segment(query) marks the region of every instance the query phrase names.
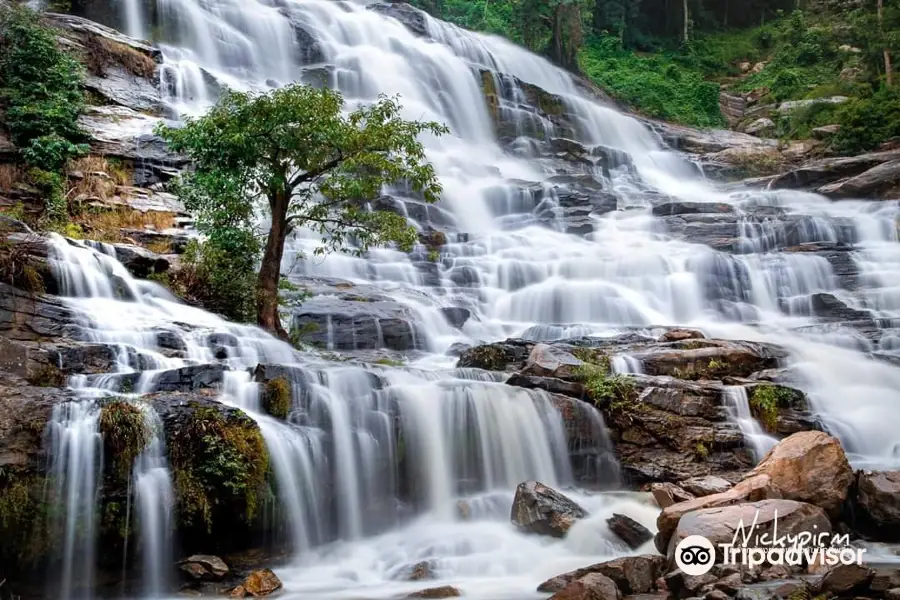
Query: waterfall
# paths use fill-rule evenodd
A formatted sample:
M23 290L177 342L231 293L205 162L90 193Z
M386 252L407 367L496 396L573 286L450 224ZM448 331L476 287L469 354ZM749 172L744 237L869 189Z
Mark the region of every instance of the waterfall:
M755 461L759 460L778 442L776 438L766 433L758 421L752 416L746 387L741 386L727 386L723 392L724 404L731 420L737 425L753 452Z
M49 425L50 457L50 473L53 486L50 501L64 508L57 524L62 554L58 593L50 594L63 600L90 596L92 592L97 525L97 510L102 460L102 440L99 430L99 407L92 401L62 403L54 407Z

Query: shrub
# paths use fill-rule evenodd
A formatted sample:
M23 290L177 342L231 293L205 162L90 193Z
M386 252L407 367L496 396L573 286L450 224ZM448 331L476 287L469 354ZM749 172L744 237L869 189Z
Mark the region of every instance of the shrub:
M101 410L99 427L103 437L105 452L106 462L112 465L115 474L121 481L127 481L132 469L135 459L144 451L151 440L151 432L143 412L138 406L126 401L114 401L104 406Z
M837 112L837 121L842 128L834 138L834 147L842 153L857 153L873 149L890 138L900 136L900 93L894 90L886 89L876 93L870 98L857 99L840 106Z

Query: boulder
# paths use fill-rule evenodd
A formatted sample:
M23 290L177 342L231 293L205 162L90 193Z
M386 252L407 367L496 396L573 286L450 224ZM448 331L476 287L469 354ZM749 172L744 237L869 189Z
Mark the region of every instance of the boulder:
M221 558L211 555L192 555L178 563L179 569L191 579L203 581L220 581L230 572L229 568Z
M457 368L477 368L492 371L506 371L519 368L528 358L535 343L519 340L506 340L508 341L476 346L464 351L457 362Z
M854 475L839 441L827 434L819 431L808 431L794 434L778 443L748 476L764 475L769 477L770 483L780 491L783 498L817 505L833 516L839 512L847 496Z
M900 541L900 471L881 472L859 471L856 477L856 496L854 500L856 515L862 522L866 529L880 541Z
M582 577L571 583L562 590L553 595L550 600L620 600L621 594L613 581L607 577L599 573L590 573Z
M837 124L833 124L814 128L811 132L812 137L819 140L826 140L831 138L841 130L841 125Z
M730 128L743 121L747 106L747 100L742 96L729 94L721 91L719 98L719 103L720 111L725 118ZM750 68L749 63L746 63L748 71Z
M696 511L729 506L742 503L758 501L780 497L780 492L774 486L768 476L762 475L748 478L724 492L681 502L665 508L657 519L658 532L655 539L656 546L659 551L665 553L669 546L670 539L682 518L689 513Z
M345 299L320 296L304 302L292 311L292 329L300 333L300 341L324 348L336 350L355 350L385 348L401 351L423 348L426 341L419 329L409 308L392 300Z
M682 516L668 544L667 553L670 560L674 560L675 548L681 540L694 535L705 537L715 546L732 542L736 535L740 535L739 524L744 523L744 533L751 535L747 547L762 547L766 545L753 541L766 534L770 537L777 526L778 536L793 536L803 532L815 535L832 532L830 520L821 508L813 505L791 500L775 499L693 511ZM750 527L755 523L751 534Z
M658 506L663 509L678 503L694 499L696 497L673 483L664 482L662 483L655 483L651 484L650 489L652 495Z
M754 372L777 367L780 359L787 356L784 350L774 345L740 341L706 340L699 342L687 340L680 346L657 346L631 355L642 362L646 374L675 376L681 379L720 379L724 376L745 377Z
M775 133L775 124L770 118L761 118L754 121L745 127L744 131L749 134L761 137L768 137Z
M391 17L397 20L414 34L420 37L428 36L427 15L423 12L404 2L381 2L371 4L367 8L385 16Z
M817 591L832 595L842 595L854 592L864 592L875 575L875 571L862 565L850 564L842 564L834 567L825 574L816 586Z
M625 515L619 514L613 514L606 522L610 530L623 541L630 549L635 550L647 542L653 539L653 533L638 522Z
M769 184L770 189L791 188L816 188L846 178L851 178L861 174L879 165L900 159L900 152L896 151L866 153L851 157L828 158L813 161L774 177Z
M438 599L443 598L459 597L462 595L457 588L448 585L439 587L431 588L411 593L405 597L409 598Z
M142 278L146 278L150 275L168 271L170 267L170 263L168 259L155 253L138 246L123 244L112 244L115 254L115 258L127 268L135 277Z
M526 376L551 377L563 379L573 379L577 376L578 370L586 364L563 348L540 343L533 347L521 374Z
M414 565L410 571L407 579L410 581L420 581L434 579L436 578L430 562L426 561L422 561Z
M650 592L653 588L657 579L664 574L666 566L666 558L658 555L642 555L621 558L593 565L554 577L542 583L538 588L538 592L553 593L561 591L573 582L591 573L599 573L613 580L619 589L626 594L641 594Z
M668 342L681 341L689 339L705 339L705 335L701 332L696 330L676 328L668 331L659 338L659 342Z
M461 329L471 317L471 312L468 308L454 307L444 307L440 309L449 324L456 329Z
M841 104L848 102L850 98L843 96L834 96L830 97L826 97L783 102L779 104L777 109L779 113L786 114L794 111L800 108L807 108L814 105L821 104L830 104L834 105Z
M242 585L248 594L253 597L263 597L268 596L278 591L283 587L282 583L272 570L268 569L263 569L252 572L245 580Z
M576 521L587 516L587 512L577 504L562 494L536 481L527 481L518 485L513 502L511 513L511 520L520 531L559 538L565 537L568 531Z
M881 164L853 177L822 186L817 191L826 196L837 199L844 198L893 198L900 194L900 159Z
M678 483L680 487L696 497L701 497L724 492L733 487L732 483L720 477L711 476L692 478Z

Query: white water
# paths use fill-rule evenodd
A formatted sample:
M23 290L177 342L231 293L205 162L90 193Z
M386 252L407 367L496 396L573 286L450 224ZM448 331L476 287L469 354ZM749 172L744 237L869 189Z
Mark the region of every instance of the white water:
M897 243L897 202L832 202L811 194L778 191L725 194L697 178L687 161L662 151L654 135L639 122L580 97L569 77L543 60L499 39L471 34L427 18L428 41L357 3L293 0L275 6L253 0L158 0L159 29L165 37L163 76L176 89L170 103L181 112L199 114L215 98L208 77L241 89L266 89L304 76L290 22L303 23L320 41L331 79L352 102L370 100L380 93L401 94L406 117L446 121L453 135L424 141L445 189L442 201L428 212L446 221L450 236L431 283L418 260L392 250L375 250L364 258L337 256L297 263L289 251L284 264L294 277L327 276L375 286L409 308L429 355L405 369L384 369L376 376L357 366L319 364L254 329L235 325L178 303L153 283L134 281L102 251L55 243L87 339L121 345L121 370L165 369L214 359L207 340L212 332L235 335L226 363L238 370L262 363L293 365L294 407L290 425L259 414L258 388L245 373L229 373L222 400L245 408L259 423L268 446L299 566L278 570L291 597L343 598L388 597L424 586L397 582L405 568L422 560L434 560L441 582L456 584L470 597L491 600L537 597L533 589L543 578L617 554L603 521L613 511L624 512L653 528L656 511L633 497L575 496L593 513L562 542L520 536L506 523L513 488L521 479L536 478L564 487L572 484L561 422L543 394L510 389L480 374L452 369L440 353L452 343L524 335L543 338L609 334L656 325L689 325L721 337L766 340L784 344L815 410L861 465L899 465L900 451L892 416L900 400L900 370L863 354L874 349L896 355L899 337L888 327L867 338L851 330L799 329L817 323L809 295L827 291L882 319L900 319L900 247ZM617 169L605 186L617 196L618 212L592 216L593 232L583 238L564 233L558 220L538 219L541 209L558 210L558 199L510 183L512 179L546 183L551 166L530 158L525 143L508 152L491 135L491 122L474 69L485 65L564 96L578 117L581 142L622 148L633 156L639 178ZM649 209L660 193L682 200L726 202L741 212L768 205L802 217L789 243L777 220L741 223L739 246L746 254L730 255L670 235ZM819 241L855 243L851 261L860 271L858 292L841 291L833 266L821 255L778 252L784 246ZM535 116L515 108L524 93L514 85L504 88L504 105L526 130ZM470 308L474 315L459 332L446 323L440 307ZM159 348L160 331L184 341L184 357L169 358ZM291 242L293 251L310 252L318 240L302 231ZM456 500L464 496L472 509L472 521L454 521ZM613 361L618 372L639 372L640 364L624 355ZM736 417L753 439L752 425L736 406ZM394 438L393 419L402 422L403 441ZM401 479L398 462L413 476ZM401 481L413 481L413 489L400 490ZM119 300L122 283L131 302Z
M723 393L725 406L731 418L738 426L754 455L755 460L759 460L777 443L778 439L766 433L760 423L752 416L746 387L738 386L727 386Z

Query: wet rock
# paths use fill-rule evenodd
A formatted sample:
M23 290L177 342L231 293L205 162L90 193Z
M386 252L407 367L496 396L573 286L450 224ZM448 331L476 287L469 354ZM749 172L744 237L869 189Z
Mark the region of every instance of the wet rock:
M59 299L41 294L30 294L4 283L0 283L0 335L13 340L37 340L66 337L76 319L70 309Z
M621 595L614 582L607 577L599 573L589 573L566 586L565 588L552 596L550 600L619 600Z
M574 398L582 398L584 394L584 387L582 383L549 377L543 377L524 375L520 373L515 373L505 382L509 385L529 389L540 389L555 394L570 396Z
M421 11L404 2L380 2L368 6L369 9L382 15L396 19L414 34L420 37L428 37L427 16Z
M777 367L780 359L787 356L784 350L774 345L749 342L716 340L694 341L688 340L680 347L659 347L632 354L635 358L641 360L648 375L667 375L685 379L718 379L724 376L746 377L754 372Z
M681 482L677 485L696 497L701 497L724 492L733 487L732 483L720 477L712 476L693 478Z
M579 369L583 367L585 363L561 347L540 343L534 346L521 373L526 376L551 377L563 379L572 379L576 377Z
M410 309L399 303L387 300L363 301L347 300L323 297L314 297L292 311L292 329L300 333L300 340L319 347L337 350L353 350L386 348L403 351L421 348L424 343L423 334L419 332Z
M695 511L716 509L743 503L760 501L780 497L780 493L767 476L763 475L747 478L728 490L721 493L676 503L663 509L662 513L657 517L657 526L658 532L655 539L656 549L665 554L670 546L670 540L680 521L684 516Z
M731 543L740 522L756 524L749 547L761 547L765 544L753 541L766 534L770 537L777 524L778 535L796 535L803 532L813 535L831 532L831 524L825 512L819 507L795 501L783 500L764 500L757 502L691 511L681 518L668 544L668 557L673 560L675 548L679 542L689 536L696 535L705 537L716 546L723 543Z
M654 216L669 216L691 214L735 214L735 207L729 204L723 203L680 201L682 202L669 202L652 207L652 212Z
M658 506L663 509L678 503L694 499L696 497L673 483L652 483L650 489L651 493Z
M300 21L292 11L288 11L296 42L295 56L298 63L304 65L308 65L321 63L325 61L325 55L312 27Z
M410 598L437 599L442 598L459 597L462 595L458 589L452 586L440 586L442 587L431 588L412 593L405 597Z
M856 496L854 502L856 509L856 514L871 535L881 541L900 541L900 471L881 472L861 471L856 474Z
M208 364L200 364L164 371L150 375L154 378L148 388L155 392L189 392L204 389L216 388L221 384L225 369L224 365ZM107 385L114 384L117 390L124 393L131 393L136 392L143 376L141 372L119 374L118 373L89 375L86 379L88 385Z
M800 188L815 189L845 178L852 178L882 164L900 159L900 151L887 151L862 154L852 157L829 158L813 161L779 175L772 179L769 185L771 189L790 188Z
M873 570L861 565L852 564L846 565L841 564L828 571L816 585L817 590L828 594L841 595L850 593L854 591L863 593L875 574Z
M255 597L263 597L268 596L278 591L283 587L282 583L275 573L269 569L263 569L252 572L245 580L242 585L249 595Z
M900 159L881 164L853 177L822 186L817 191L826 196L833 198L894 198L900 191Z
M229 573L230 569L221 558L211 555L193 555L178 563L179 569L191 579L205 581L220 581Z
M564 537L573 524L578 520L587 516L587 512L577 504L562 494L538 482L530 481L518 484L511 512L511 520L521 531L559 538Z
M124 265L135 277L142 278L146 278L151 274L167 272L171 266L169 260L162 256L138 246L123 244L112 244L115 254L116 259Z
M870 586L871 591L875 593L882 593L890 589L900 588L900 569L882 566L875 568L875 573L871 581Z
M506 340L508 341L477 346L464 351L456 365L459 368L477 368L492 371L506 371L519 368L528 358L535 343L519 340Z
M593 565L554 577L542 583L538 588L538 592L551 593L559 592L573 582L591 573L598 573L610 578L624 594L641 594L650 592L653 588L655 582L664 572L666 564L666 558L658 555L641 555L621 558Z
M778 443L748 476L761 475L768 476L772 485L779 489L784 498L813 504L822 508L831 515L837 513L847 497L853 474L840 443L828 434L817 431L797 433Z
M408 578L409 581L420 581L434 579L436 578L433 571L431 564L426 561L415 564L410 571Z
M653 539L653 534L645 527L633 519L625 515L619 514L613 514L606 522L611 531L623 541L630 549L635 550L647 542Z
M469 309L458 307L442 307L440 310L451 326L460 330L471 317L471 312Z
M120 230L122 235L142 246L156 245L164 245L168 246L168 253L173 254L183 254L190 240L192 239L192 235L183 229L172 228L161 231L144 230L124 228ZM171 208L179 209L178 205Z
M688 329L682 329L673 329L668 331L659 338L659 342L670 342L681 341L689 339L705 339L705 335L700 331Z
M701 130L669 123L664 123L647 119L640 119L646 124L661 135L666 143L674 148L685 152L699 154L709 154L723 151L732 148L751 149L776 148L778 143L774 140L764 140L747 134L725 130Z

